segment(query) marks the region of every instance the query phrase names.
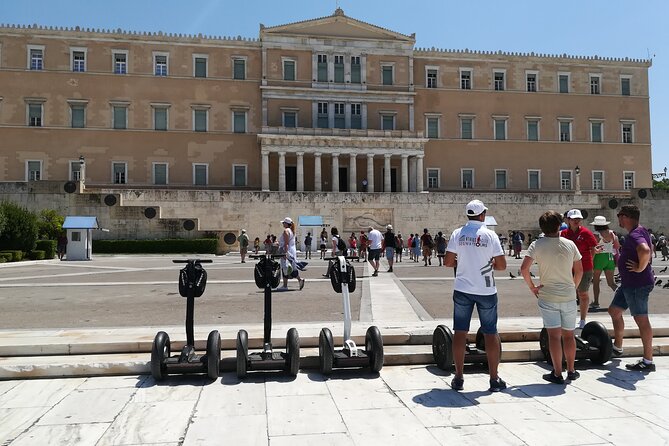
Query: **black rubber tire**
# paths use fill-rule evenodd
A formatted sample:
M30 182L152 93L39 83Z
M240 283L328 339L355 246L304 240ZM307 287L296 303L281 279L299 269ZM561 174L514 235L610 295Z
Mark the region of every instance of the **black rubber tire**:
M446 325L438 325L433 333L432 345L433 357L438 367L439 368L448 372L452 371L454 366L453 353L453 333Z
M601 322L595 321L591 321L585 325L581 333L581 338L590 346L598 348L598 354L588 357L594 364L601 365L611 360L612 356L612 340L605 326Z
M238 333L236 343L236 367L237 377L240 379L246 378L248 366L248 333L244 330L239 330Z
M206 350L207 360L207 374L210 379L215 380L218 378L219 374L221 347L221 339L218 331L214 330L209 333Z
M365 338L365 349L369 359L370 367L371 371L378 373L383 367L384 359L383 340L379 329L375 326L370 326L367 330Z
M552 364L552 360L549 347L549 338L547 330L544 326L540 333L539 343L540 349L543 355L545 360L550 364Z
M286 370L290 376L295 376L299 373L300 357L300 341L298 332L296 328L290 328L287 333L286 340Z
M170 349L170 339L168 333L161 331L157 333L152 345L151 360L151 374L156 381L159 381L167 377L167 369L164 360L170 357L171 352Z
M319 335L319 364L320 370L323 375L328 375L332 372L334 357L334 345L331 331L327 328L322 328L322 329Z
M485 351L485 337L483 333L481 328L480 327L477 331L475 340L475 344L477 349L483 351Z

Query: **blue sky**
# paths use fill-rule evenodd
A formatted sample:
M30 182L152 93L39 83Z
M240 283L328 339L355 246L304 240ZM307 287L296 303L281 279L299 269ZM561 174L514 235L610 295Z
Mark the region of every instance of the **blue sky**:
M140 31L157 31L228 36L258 37L260 23L271 26L330 15L338 4L349 16L405 34L416 33L417 46L456 49L495 50L611 57L652 58L654 63L649 72L650 82L651 135L653 150L653 172L660 172L665 166L669 167L669 25L669 0L642 0L635 2L619 0L574 0L525 2L520 0L494 1L490 0L466 1L443 0L421 3L398 0L276 0L250 1L206 0L195 1L177 0L150 1L146 0L116 0L112 2L97 0L0 0L0 23L57 26L73 26Z

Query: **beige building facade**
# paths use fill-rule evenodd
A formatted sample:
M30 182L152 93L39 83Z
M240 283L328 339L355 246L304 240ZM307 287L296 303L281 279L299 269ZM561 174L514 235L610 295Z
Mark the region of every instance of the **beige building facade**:
M280 26L260 27L259 38L230 38L98 30L0 26L0 181L85 181L86 187L203 189L317 192L501 192L620 193L652 186L648 72L650 61L561 55L495 53L415 48L415 35L406 35L350 18L340 9L330 16Z

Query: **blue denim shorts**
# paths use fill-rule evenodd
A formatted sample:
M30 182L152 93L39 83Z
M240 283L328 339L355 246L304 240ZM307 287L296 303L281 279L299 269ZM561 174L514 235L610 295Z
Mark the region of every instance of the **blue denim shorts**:
M572 299L567 302L549 302L542 299L538 299L538 305L543 321L544 327L549 328L561 328L564 330L574 330L576 321L577 309L576 301Z
M455 290L453 291L454 311L453 323L455 331L469 331L471 319L475 304L476 306L483 334L497 334L497 308L498 298L496 293L491 295L479 295L466 293Z
M620 286L616 291L610 306L615 306L623 309L624 310L629 309L632 316L642 315L648 315L648 301L650 292L654 289L654 285L648 285L640 287L624 287Z
M385 253L386 259L390 260L394 259L395 249L394 247L386 247L385 249Z

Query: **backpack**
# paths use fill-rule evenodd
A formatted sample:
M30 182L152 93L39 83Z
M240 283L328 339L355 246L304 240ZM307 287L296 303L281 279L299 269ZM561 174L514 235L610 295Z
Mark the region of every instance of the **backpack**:
M415 236L412 240L411 247L413 248L417 247L417 241Z
M341 237L337 237L337 250L342 252L346 252L347 248L346 244Z

